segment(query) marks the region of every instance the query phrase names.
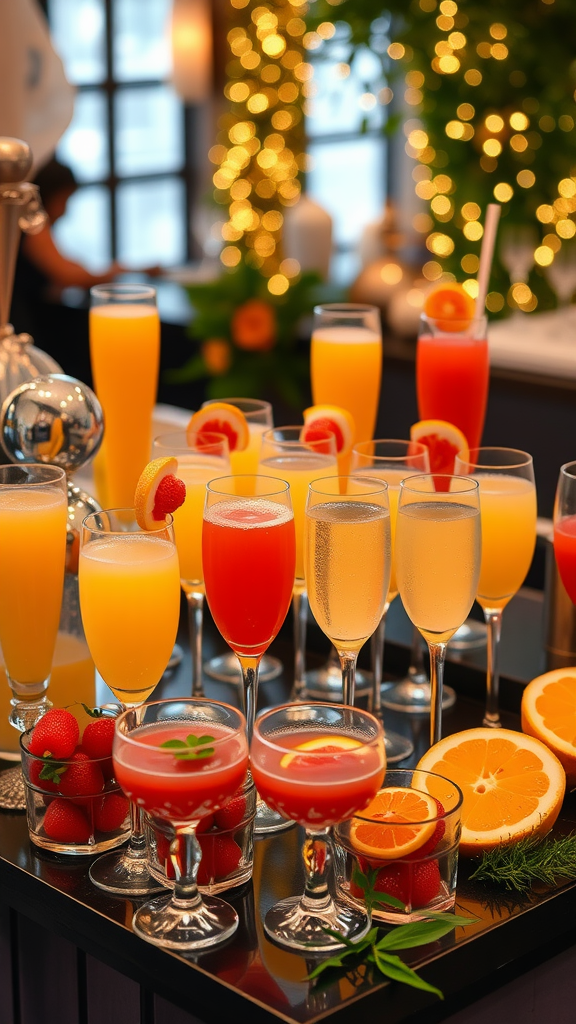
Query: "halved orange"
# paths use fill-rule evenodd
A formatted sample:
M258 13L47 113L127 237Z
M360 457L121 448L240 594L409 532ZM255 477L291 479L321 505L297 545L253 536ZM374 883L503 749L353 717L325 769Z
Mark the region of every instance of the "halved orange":
M391 860L407 856L422 847L434 835L438 813L436 800L424 792L404 787L390 786L379 791L369 805L351 822L349 838L351 843L357 851L372 860Z
M576 667L569 667L548 672L537 677L528 684L523 693L521 709L522 728L525 733L536 737L547 745L561 762L566 772L568 787L576 787Z
M213 402L193 414L190 420L186 431L188 443L194 445L201 443L202 434L207 432L225 435L228 439L230 451L244 451L248 445L250 436L248 424L244 413L235 406L224 402Z
M469 450L467 440L461 430L453 424L443 420L431 419L418 421L410 429L410 440L424 445L429 449L430 473L453 474L456 454L460 456L464 462L469 458Z
M462 286L454 281L440 284L427 294L424 305L424 313L431 319L435 320L439 329L446 332L460 332L467 329L475 314L475 302Z
M531 833L544 834L550 830L558 815L565 792L566 780L564 769L558 758L539 739L511 730L478 727L448 736L432 747L421 759L417 767L444 777L459 786L463 793L461 818L462 828L460 851L463 855L474 855L493 848L502 843L513 843ZM445 782L416 774L414 783L442 801Z
M354 419L347 409L334 405L324 404L322 405L315 405L304 410L303 416L305 425L301 434L301 441L311 439L311 428L319 429L333 433L336 440L336 449L339 456L346 455L351 451L355 435L355 424Z
M293 761L297 760L304 761L297 752L313 752L317 755L322 753L331 754L336 754L363 746L360 741L348 736L328 734L324 736L318 736L303 742L294 748L294 753L288 753L283 756L280 762L280 766L284 768L290 765Z
M166 521L166 517L183 504L186 494L185 484L175 475L178 468L177 458L171 457L162 457L151 461L144 469L137 483L134 500L135 513L138 524L142 530L156 530Z

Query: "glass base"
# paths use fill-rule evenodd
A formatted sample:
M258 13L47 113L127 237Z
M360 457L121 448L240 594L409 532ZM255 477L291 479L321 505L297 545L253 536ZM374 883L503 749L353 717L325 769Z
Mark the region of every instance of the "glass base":
M215 657L204 663L203 672L212 679L232 685L242 685L242 674L238 659L231 651L223 655ZM280 676L283 671L283 663L278 659L265 653L260 662L258 676L260 682L268 682Z
M220 899L213 897L203 897L201 902L191 910L186 905L178 906L172 902L172 896L163 896L147 903L138 909L134 915L132 924L135 933L145 940L158 946L179 951L203 949L215 946L231 937L237 929L239 921L238 915L232 906Z
M429 683L419 683L405 680L387 688L382 695L382 705L386 708L397 711L416 714L425 714L430 713L431 692ZM445 686L443 690L442 710L446 710L454 705L456 698L455 692L452 688Z
M271 808L260 798L258 798L254 823L254 835L259 836L268 835L294 827L295 822L287 819Z
M6 770L0 773L0 808L4 810L15 811L24 811L26 808L26 798L21 766L17 766Z
M454 634L449 643L450 649L454 651L465 651L470 649L474 649L487 646L487 629L486 624L471 618L469 618Z
M414 750L414 745L409 739L395 732L385 732L384 740L385 746L387 764L394 764L403 760L410 756Z
M346 903L330 898L325 901L317 908L305 906L303 897L292 897L281 901L271 908L265 916L264 927L267 934L273 941L287 948L299 950L308 954L316 952L330 954L334 951L345 948L344 944L325 932L326 928L339 932L351 941L362 939L369 929L370 923L366 914ZM305 902L312 904L311 899Z
M131 855L129 846L124 852L106 854L98 858L91 866L89 870L89 876L94 885L107 892L125 896L143 896L165 891L165 886L160 883L150 874L145 856L137 856Z
M311 698L324 701L338 703L342 701L342 675L340 665L329 661L321 668L305 672L305 696ZM355 696L365 696L373 693L372 673L357 669L356 673Z
M9 716L9 723L21 733L33 728L44 714L52 707L52 703L48 699L46 695L36 700L26 701L21 701L14 697L10 700L11 708Z
M177 643L175 643L172 652L170 659L166 667L165 672L170 672L175 670L182 661L184 655L182 647Z

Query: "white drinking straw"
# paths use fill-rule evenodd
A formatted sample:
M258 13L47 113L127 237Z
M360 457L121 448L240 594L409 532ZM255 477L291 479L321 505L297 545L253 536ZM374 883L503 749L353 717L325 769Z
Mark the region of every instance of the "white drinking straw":
M501 208L499 204L492 203L487 206L479 264L478 281L478 295L476 301L476 313L478 317L484 315L486 297L488 288L498 224Z

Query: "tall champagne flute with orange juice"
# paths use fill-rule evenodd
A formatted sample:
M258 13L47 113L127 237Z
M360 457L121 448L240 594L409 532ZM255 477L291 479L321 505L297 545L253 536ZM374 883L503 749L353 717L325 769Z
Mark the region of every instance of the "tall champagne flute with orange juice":
M100 503L108 507L132 507L137 480L149 459L152 440L152 417L157 391L160 350L160 328L155 289L148 286L128 284L97 285L91 289L90 329L90 350L94 386L103 409L105 421L105 435L101 449L95 461L95 476Z

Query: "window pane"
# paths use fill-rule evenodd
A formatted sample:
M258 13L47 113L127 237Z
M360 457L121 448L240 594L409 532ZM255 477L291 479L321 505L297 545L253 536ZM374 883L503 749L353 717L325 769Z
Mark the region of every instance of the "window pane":
M109 194L106 188L102 186L82 187L70 198L65 215L55 223L54 232L57 244L63 254L76 261L81 263L91 271L96 272L106 269L110 262L109 203Z
M186 238L185 191L183 182L175 178L167 178L159 181L127 182L118 186L117 193L118 234L118 260L134 269L157 264L167 265L181 263L186 257Z
M116 170L119 175L171 171L179 169L184 163L184 147L182 105L170 87L166 86L120 89L115 96L116 126Z
M77 92L75 103L73 120L61 139L57 149L58 158L71 167L79 181L93 181L107 176L109 172L108 147L106 124L106 97L101 91Z
M105 21L104 0L49 0L48 9L49 23L55 48L63 60L66 76L72 84L89 84L102 82L106 76L105 39Z
M313 96L308 102L307 131L310 136L359 130L364 119L369 129L380 128L384 119L384 109L371 90L379 87L380 64L375 55L366 50L357 54L348 77L342 78L339 70L343 64L317 60L314 65Z
M384 141L380 137L363 137L353 141L337 143L312 143L308 148L313 161L313 168L306 177L309 194L328 210L334 221L334 239L339 246L350 247L358 242L363 226L381 215L385 194Z
M168 77L171 67L168 25L171 6L171 0L116 0L113 5L114 19L114 56L113 60L114 76L119 81L145 80Z

